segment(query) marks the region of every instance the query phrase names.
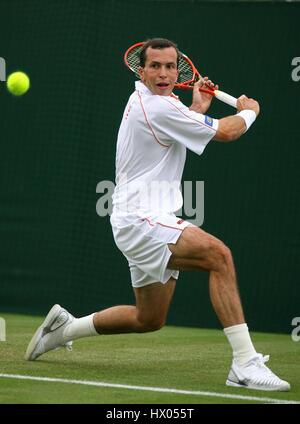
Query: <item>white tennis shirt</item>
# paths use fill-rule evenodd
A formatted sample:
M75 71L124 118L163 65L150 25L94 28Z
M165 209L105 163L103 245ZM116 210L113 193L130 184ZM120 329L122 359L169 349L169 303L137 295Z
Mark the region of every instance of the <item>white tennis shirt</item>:
M214 136L218 127L218 120L213 119L208 116L192 111L174 96L162 96L153 94L141 81L135 83L136 90L130 97L125 109L118 135L116 155L116 185L113 196L113 213L114 217L130 214L136 214L143 216L160 213L173 213L181 208L183 201L180 187L186 156L186 148L201 156L205 147Z

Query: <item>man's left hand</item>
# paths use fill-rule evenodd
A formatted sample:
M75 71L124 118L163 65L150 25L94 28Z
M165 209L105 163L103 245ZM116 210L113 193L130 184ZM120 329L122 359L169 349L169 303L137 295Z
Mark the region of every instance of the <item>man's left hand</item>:
M208 109L211 103L213 96L210 94L205 92L199 91L199 88L212 89L219 89L218 85L216 85L206 76L195 83L193 91L193 102L191 106L190 105L190 110L193 110L200 113L205 113Z

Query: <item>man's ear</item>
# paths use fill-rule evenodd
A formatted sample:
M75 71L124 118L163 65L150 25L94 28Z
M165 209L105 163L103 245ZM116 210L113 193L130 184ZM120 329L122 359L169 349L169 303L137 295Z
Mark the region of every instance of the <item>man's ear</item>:
M139 67L139 70L138 70L141 81L144 82L144 69L141 67Z

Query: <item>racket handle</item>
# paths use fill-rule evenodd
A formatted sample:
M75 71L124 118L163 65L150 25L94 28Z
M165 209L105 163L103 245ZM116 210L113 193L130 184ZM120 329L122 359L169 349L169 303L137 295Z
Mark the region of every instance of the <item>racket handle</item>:
M214 90L214 96L219 100L235 108L237 107L237 99L234 97L220 90Z

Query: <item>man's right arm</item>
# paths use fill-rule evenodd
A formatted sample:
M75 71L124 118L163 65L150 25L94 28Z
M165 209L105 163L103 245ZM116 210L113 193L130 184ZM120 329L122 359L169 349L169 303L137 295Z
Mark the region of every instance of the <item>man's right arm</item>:
M219 124L218 129L213 139L217 141L225 142L229 142L238 139L241 135L245 133L249 126L258 115L260 111L259 103L253 99L247 97L244 95L239 97L237 101L237 112L245 111L242 115L246 115L243 117L238 115L234 115L223 118L219 120ZM249 114L250 122L249 122L246 111L254 111L255 115L251 112Z

